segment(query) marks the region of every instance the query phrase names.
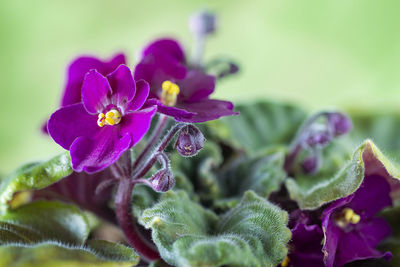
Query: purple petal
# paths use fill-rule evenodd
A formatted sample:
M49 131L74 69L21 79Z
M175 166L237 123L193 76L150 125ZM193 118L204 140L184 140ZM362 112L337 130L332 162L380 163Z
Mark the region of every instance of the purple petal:
M128 103L127 111L135 111L142 107L147 99L149 95L149 85L146 81L142 80L140 80L136 82L136 93L134 97L130 103Z
M193 70L188 71L186 76L183 80L179 82L179 84L181 91L179 95L179 99L189 103L190 102L197 102L206 98L212 93L214 92L215 86L215 77L211 75L208 75L201 71Z
M121 135L125 135L130 134L132 141L131 146L133 146L140 141L145 134L146 134L150 127L151 121L157 110L155 106L153 106L139 111L127 114L123 117L123 121L121 121Z
M161 52L169 55L176 60L181 62L185 62L185 56L182 48L179 43L175 40L171 39L159 39L151 43L143 50L142 55L144 57L150 54Z
M128 102L132 100L135 95L136 89L135 83L133 79L132 74L129 68L125 65L120 65L115 71L107 75L107 79L112 89L111 102L118 107L125 109Z
M349 205L350 209L351 208L363 218L369 218L373 216L384 208L392 205L392 201L390 195L390 186L384 177L375 175L376 176L369 176L365 178L359 189L355 192L354 197Z
M75 140L71 146L70 152L73 169L78 172L85 171L88 173L93 173L104 169L117 161L121 154L131 147L131 136L128 134L120 135L118 127L112 126L104 126L97 134L90 138L86 137L80 137Z
M376 250L375 248L381 240L391 233L390 227L382 218L372 217L384 208L392 204L389 194L390 190L390 186L384 177L377 175L366 177L358 190L350 196L340 199L332 203L323 213L322 225L324 230L325 238L324 250L326 255L324 261L328 267L341 266L348 262L356 260L385 257L389 257L391 253L382 253ZM353 225L348 225L345 230L336 225L335 219L335 215L346 207L350 207L361 217L360 223Z
M175 120L180 121L188 120L193 117L196 113L189 112L184 109L176 108L178 107L165 106L162 102L157 99L153 98L154 99L148 99L144 105L144 107L152 106L153 105L157 105L157 110L158 112L169 116L174 117Z
M322 229L317 225L306 225L299 222L292 230L292 237L291 246L292 250L289 255L290 263L294 266L305 266L322 267L324 266L322 248L322 244L323 236Z
M164 53L156 52L148 55L142 59L135 69L134 76L135 80L139 80L142 79L148 82L150 86L151 96L154 97L159 97L161 93L161 85L163 81L169 80L174 81L183 79L186 75L186 67L184 64L177 61L169 55Z
M193 117L188 119L184 118L179 118L181 119L176 118L176 120L184 122L189 122L196 123L208 121L217 119L223 116L227 116L238 115L239 113L233 111L233 104L228 101L217 100L211 99L205 99L199 102L189 103L185 103L185 102L177 104L177 108L179 108L196 114Z
M61 108L52 114L48 122L48 130L51 137L60 145L65 149L69 150L71 145L76 138L83 136L90 137L100 129L97 124L97 116L92 115L88 114L84 107L82 103L78 103Z
M84 78L86 74L89 70L94 69L103 75L106 75L114 70L118 66L121 64L125 64L126 60L124 54L118 54L109 61L103 61L91 56L86 56L80 57L74 60L70 65L67 72L67 77L68 76L61 103L61 106L64 106L80 102L81 100L81 90Z
M86 75L83 83L82 90L82 101L87 111L92 114L96 114L102 112L110 102L108 96L112 93L110 85L108 81L105 77L95 70L90 70Z
M390 226L381 218L375 218L369 222L365 225L361 224L359 231L352 231L346 234L342 234L338 240L337 249L334 262L331 266L342 266L347 263L355 260L372 259L384 257L386 253L383 253L375 249L375 247L383 238L388 236L391 232Z

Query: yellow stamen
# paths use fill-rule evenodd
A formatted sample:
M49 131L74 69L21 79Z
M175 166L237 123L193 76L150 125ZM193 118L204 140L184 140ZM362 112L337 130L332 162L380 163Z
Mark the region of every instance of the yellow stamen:
M121 120L121 115L119 111L114 109L111 110L106 113L107 114L101 113L99 114L97 123L99 127L103 127L105 125L113 125L118 124Z
M180 93L180 89L178 85L168 80L167 80L162 83L162 89L161 100L164 105L169 106L174 106L176 103L178 94Z
M361 218L357 213L355 213L353 209L349 208L344 208L346 209L343 209L341 214L337 217L336 222L340 227L346 227L349 223L354 224L360 223L359 222Z
M282 260L281 266L283 267L287 267L289 265L290 261L289 257L287 255L283 261Z

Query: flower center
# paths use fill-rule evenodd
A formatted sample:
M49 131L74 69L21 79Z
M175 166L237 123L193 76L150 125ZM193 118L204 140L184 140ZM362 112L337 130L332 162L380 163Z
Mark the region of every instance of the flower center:
M119 111L115 109L113 109L104 114L105 113L101 113L98 115L98 119L97 123L99 127L103 127L105 125L113 125L118 124L121 120L121 115Z
M349 223L354 224L360 223L359 222L361 218L360 215L354 212L354 210L350 208L344 208L341 213L336 219L336 224L341 227L346 227Z
M281 267L287 267L289 265L290 261L289 257L287 255L282 262L281 265Z
M180 89L178 85L168 80L167 80L162 83L162 88L161 101L164 105L169 106L173 106L175 105L177 101L177 97L180 91Z

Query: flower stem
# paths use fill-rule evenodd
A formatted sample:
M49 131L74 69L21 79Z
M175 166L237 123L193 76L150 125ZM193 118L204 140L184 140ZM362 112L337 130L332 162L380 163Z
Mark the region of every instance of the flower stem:
M139 231L136 224L133 219L132 214L132 205L131 200L134 184L130 178L126 177L120 180L115 199L115 207L117 219L120 226L128 242L145 260L150 261L155 260L160 258L158 251L153 248L142 239Z
M138 167L138 166L142 161L143 159L148 153L151 149L155 145L157 141L161 136L162 132L163 132L165 127L168 120L167 116L163 114L160 114L155 128L153 133L149 139L149 140L146 146L136 160L133 166L134 169Z
M163 151L170 142L177 132L181 129L187 124L185 123L180 123L175 125L174 125L164 137L148 159L143 165L143 166L136 171L133 177L133 179L137 179L142 177L149 171L156 161L159 154L159 153Z

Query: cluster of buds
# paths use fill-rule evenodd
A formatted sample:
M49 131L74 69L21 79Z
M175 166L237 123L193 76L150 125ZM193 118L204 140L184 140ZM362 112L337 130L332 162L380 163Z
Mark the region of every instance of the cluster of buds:
M349 132L352 128L352 123L350 118L344 114L339 112L322 112L313 116L308 120L306 122L300 130L292 146L292 150L287 159L286 169L289 170L297 157L302 153L307 155L302 158L300 164L304 173L309 174L314 174L319 170L322 162L322 149L331 143L333 139Z

